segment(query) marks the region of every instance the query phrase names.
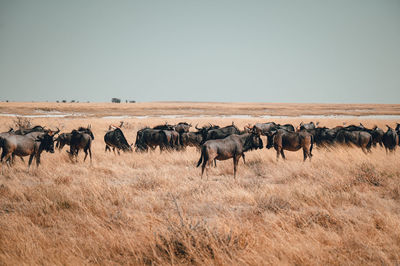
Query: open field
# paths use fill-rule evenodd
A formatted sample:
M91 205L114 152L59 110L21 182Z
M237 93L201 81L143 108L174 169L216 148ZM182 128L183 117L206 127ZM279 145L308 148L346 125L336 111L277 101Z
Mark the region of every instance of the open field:
M314 149L312 162L302 162L302 152L286 152L287 161L276 161L274 150L263 149L246 153L246 165L239 161L238 178L234 181L232 161L218 162L218 167L208 169L208 178L200 179L200 169L195 167L200 155L196 149L190 148L182 152L127 153L120 156L105 152L103 137L110 123L118 124L121 119L103 119L104 116L148 116L171 115L171 117L125 118L124 133L129 143L134 142L138 129L168 122L172 124L183 120L172 115L190 116L185 121L201 125L211 122L222 126L234 123L240 128L250 123L273 121L298 125L301 121L308 122L312 119L291 117L271 119L249 118L211 118L202 116L239 115L261 116L270 114L284 116L309 115L400 115L400 105L341 105L181 103L99 104L0 103L0 113L32 115L42 112L80 113L85 115L74 117L34 117L31 122L53 128L58 127L64 132L91 124L95 135L93 146L93 163L82 162L84 154L80 154L78 163L71 163L65 150L54 154L44 153L40 167L27 172L27 166L18 159L12 169L4 169L4 175L0 177L0 265L43 264L48 265L73 264L211 264L222 265L243 264L260 265L269 264L334 265L353 264L357 265L376 264L399 265L400 258L400 153L386 155L383 148L375 148L367 156L358 148ZM385 124L395 125L399 121L387 119L359 118L319 119L322 126L332 127L338 125L363 122L366 127L377 125L386 130ZM7 131L15 118L0 116L0 132Z

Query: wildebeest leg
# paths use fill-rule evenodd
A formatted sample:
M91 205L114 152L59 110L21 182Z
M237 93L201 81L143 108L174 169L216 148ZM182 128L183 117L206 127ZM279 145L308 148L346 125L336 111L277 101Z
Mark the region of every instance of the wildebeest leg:
M240 155L237 155L233 157L234 169L234 179L236 179L237 166L240 158Z
M280 152L283 159L286 160L286 159L283 148L282 147Z
M91 147L89 147L88 152L89 150L90 163L92 163L92 158Z
M105 147L105 152L110 151L111 152L110 148L107 144Z
M88 153L87 149L84 149L85 154L84 159L84 163L87 157Z
M33 159L34 155L35 154L31 154L29 158L28 165L28 171L29 173L29 169Z
M280 149L277 147L275 148L277 153L276 156L276 160L278 161L280 153Z
M120 155L120 150L118 148L117 151L118 155Z
M36 166L39 167L40 161L40 154L37 154L36 157Z
M218 160L214 159L214 167L217 167L217 163L215 162Z

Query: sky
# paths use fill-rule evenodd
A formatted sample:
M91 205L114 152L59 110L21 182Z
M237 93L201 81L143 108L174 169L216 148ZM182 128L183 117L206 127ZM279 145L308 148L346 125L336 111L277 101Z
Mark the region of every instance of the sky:
M264 0L260 1L214 0L145 0L141 1L77 0L62 1L56 0L0 0L0 100L23 101L41 101L72 100L98 102L108 102L114 97L142 102L155 101L273 102L326 103L400 103L400 0L333 0L329 1L313 0Z

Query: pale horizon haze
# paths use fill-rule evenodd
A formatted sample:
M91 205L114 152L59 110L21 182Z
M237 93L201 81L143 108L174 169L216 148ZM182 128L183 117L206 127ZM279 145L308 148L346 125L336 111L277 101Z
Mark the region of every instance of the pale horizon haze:
M320 103L399 103L400 95L400 1L343 0L333 1L306 0L302 1L177 1L104 1L0 0L0 101L44 101L69 100L100 102L109 102L112 97L140 101L278 102Z

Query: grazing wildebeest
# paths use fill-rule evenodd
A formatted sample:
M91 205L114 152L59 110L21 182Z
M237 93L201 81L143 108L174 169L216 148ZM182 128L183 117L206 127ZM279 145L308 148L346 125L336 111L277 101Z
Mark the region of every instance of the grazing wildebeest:
M41 154L44 150L48 152L54 153L54 141L53 137L47 133L42 134L35 139L30 138L32 137L21 135L16 135L12 134L8 136L4 137L0 137L0 145L3 149L1 156L2 165L2 172L3 170L5 162L14 155L22 157L29 155L28 170L32 162L33 157L37 158L36 159L36 165L39 166L40 162L40 158Z
M384 134L382 139L386 152L390 151L393 152L395 151L397 146L399 143L399 137L395 130L393 130L390 126L386 125L387 126L387 130Z
M105 151L109 150L110 152L111 150L111 146L114 153L115 155L115 150L116 148L119 156L120 154L120 150L124 151L125 152L132 152L132 148L128 143L121 129L117 127L116 127L112 130L108 130L105 135L104 138L105 144L106 142Z
M164 131L165 130L159 130L146 127L147 128L140 129L137 133L137 135L135 143L136 151L148 151L149 147L152 151L153 150L158 146L160 147L160 152L161 152L166 149L170 146L170 144Z
M266 148L270 149L270 148L274 147L277 153L277 161L280 154L284 160L285 159L284 150L293 151L298 151L299 149L303 149L304 162L308 157L311 161L312 154L313 142L313 135L307 132L308 131L292 132L281 129L280 129L269 132L267 136L268 142Z
M211 164L215 160L226 160L232 158L234 165L234 178L236 178L237 167L240 157L244 155L244 152L254 149L262 149L263 143L258 132L253 132L251 133L246 133L241 135L233 134L223 139L209 140L204 143L201 148L201 156L197 164L197 168L202 164L201 176L203 176L204 170L207 164Z
M61 133L55 140L56 144L56 148L58 148L60 152L64 146L67 145L69 146L71 141L72 134L70 133Z
M365 131L361 131L357 130L351 131L343 129L338 132L335 139L335 142L341 144L353 144L361 148L364 153L370 152L371 151L372 141L372 135L369 133Z
M87 157L88 153L89 153L90 158L90 162L92 162L91 144L94 139L94 136L91 130L91 126L90 125L86 128L82 127L78 128L78 130L73 130L71 133L70 151L68 152L71 158L71 159L76 158L76 162L79 161L77 157L80 149L83 149L85 153L84 160L85 161Z

